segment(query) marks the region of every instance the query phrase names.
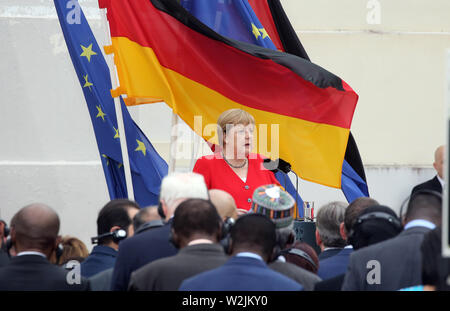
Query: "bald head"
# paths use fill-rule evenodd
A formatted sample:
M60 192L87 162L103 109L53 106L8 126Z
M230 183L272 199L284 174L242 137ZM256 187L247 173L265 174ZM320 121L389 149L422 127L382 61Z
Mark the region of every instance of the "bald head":
M237 212L237 208L233 197L228 193L222 190L217 189L209 190L210 199L217 210L222 219L224 220L228 217L233 218L235 221L238 217Z
M434 156L434 161L433 165L436 171L440 178L444 178L443 177L444 159L445 147L443 144L436 149Z
M24 207L15 214L11 221L11 236L17 252L29 250L37 250L45 253L54 248L58 235L60 224L59 218L56 212L48 206L44 204L36 203Z

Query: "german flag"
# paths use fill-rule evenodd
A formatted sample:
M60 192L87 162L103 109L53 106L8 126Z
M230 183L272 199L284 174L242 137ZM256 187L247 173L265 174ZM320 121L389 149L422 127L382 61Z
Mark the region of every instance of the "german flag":
M275 46L278 50L293 54L310 61L310 59L306 51L291 24L279 0L249 0L249 3L260 20ZM362 195L369 196L364 166L355 140L350 130L345 156L345 160L342 173L344 181L342 183L341 187L345 195L349 202Z
M340 189L342 166L352 119L358 98L357 94L340 78L320 67L300 57L223 37L206 26L188 12L175 0L99 0L99 7L107 9L113 46L105 50L114 53L120 81L120 88L112 91L112 96L127 95L128 104L135 104L157 100L165 102L194 130L194 116L203 116L203 124L216 123L218 116L227 109L236 108L244 109L254 116L257 124L279 124L279 156L290 163L303 179ZM206 139L210 138L207 134L197 132Z

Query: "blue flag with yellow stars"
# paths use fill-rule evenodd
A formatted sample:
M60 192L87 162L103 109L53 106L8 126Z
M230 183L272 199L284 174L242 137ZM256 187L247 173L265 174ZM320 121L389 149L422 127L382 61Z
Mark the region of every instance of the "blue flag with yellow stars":
M264 47L274 49L276 48L265 29L254 12L247 0L181 0L181 5L203 23L222 35L237 40L250 43Z
M110 94L111 86L110 72L106 62L87 21L77 0L54 0L55 5L59 20L73 65L82 87L94 130L110 197L110 199L128 198L120 142L121 134L118 129L114 101ZM122 111L127 143L135 201L142 207L157 204L162 179L168 172L168 165L159 155L145 135L134 122L121 98Z

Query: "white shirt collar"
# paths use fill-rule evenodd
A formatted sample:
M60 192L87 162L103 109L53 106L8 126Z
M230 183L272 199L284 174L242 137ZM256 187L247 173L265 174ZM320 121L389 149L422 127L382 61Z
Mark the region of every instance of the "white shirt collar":
M438 180L440 183L442 187L443 188L444 188L445 182L439 175L436 175L438 179Z
M25 251L18 253L17 256L32 255L38 255L42 257L47 258L46 255L40 252L34 251Z
M323 251L335 249L341 249L343 248L335 247L325 247Z
M264 261L262 257L259 255L255 253L247 252L242 252L237 254L236 253L236 257L247 257L257 259L263 261Z
M197 240L192 240L192 241L188 243L188 246L192 245L201 244L212 244L214 243L210 240L206 239L195 239Z

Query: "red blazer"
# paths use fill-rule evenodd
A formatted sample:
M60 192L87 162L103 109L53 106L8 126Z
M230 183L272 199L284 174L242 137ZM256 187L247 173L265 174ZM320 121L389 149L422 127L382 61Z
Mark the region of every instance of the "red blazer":
M216 154L199 158L193 168L193 172L203 175L208 189L220 189L229 193L234 199L239 213L247 212L251 208L253 191L260 186L270 184L279 184L274 174L269 170L264 169L263 164L263 157L258 154L252 154L248 160L248 170L246 182L241 179L224 160L220 154Z

